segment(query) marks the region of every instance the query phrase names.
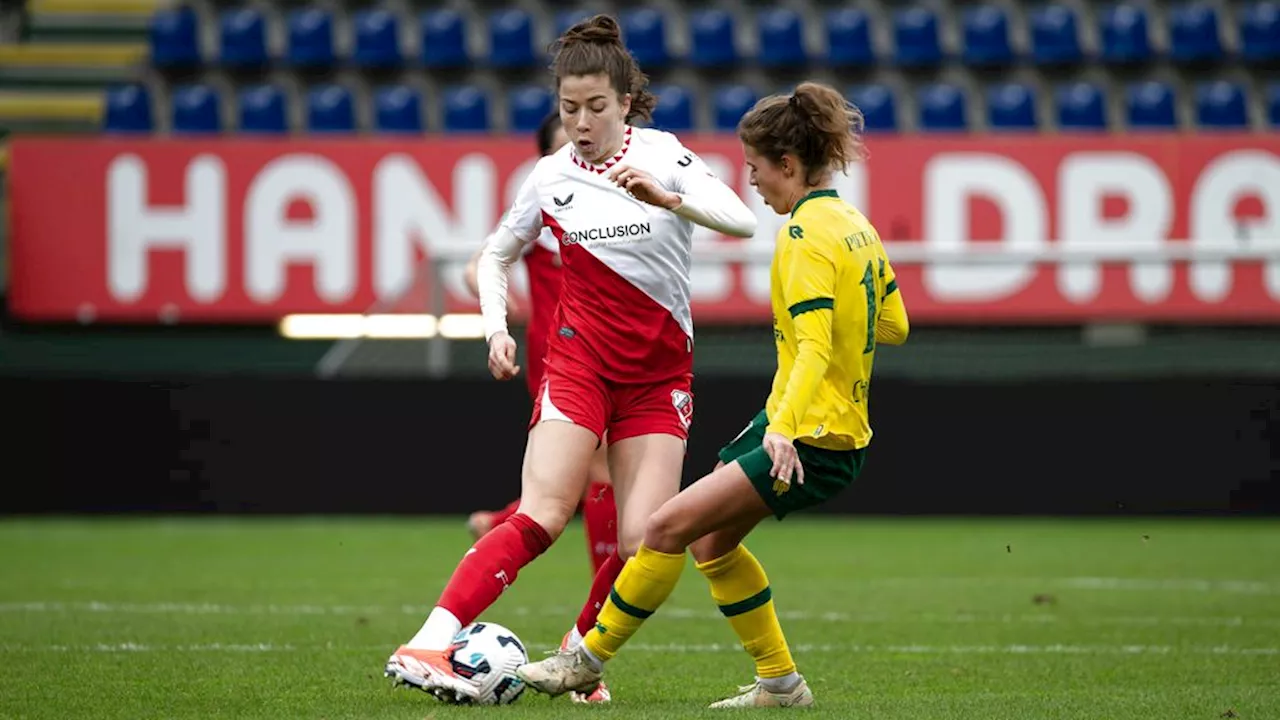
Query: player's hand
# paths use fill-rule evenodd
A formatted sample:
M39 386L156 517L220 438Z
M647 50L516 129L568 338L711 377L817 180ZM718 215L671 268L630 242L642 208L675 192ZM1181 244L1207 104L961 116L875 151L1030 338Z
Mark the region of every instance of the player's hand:
M521 368L515 364L516 358L516 342L507 332L498 332L490 339L489 344L488 366L494 378L500 380L508 380L516 376Z
M802 485L804 481L804 472L794 444L783 435L775 432L769 432L764 435L762 446L773 462L770 476L779 482L789 486L794 478L796 485Z
M640 201L670 210L674 209L682 203L679 195L665 189L653 176L646 172L626 165L618 165L609 170L606 177Z

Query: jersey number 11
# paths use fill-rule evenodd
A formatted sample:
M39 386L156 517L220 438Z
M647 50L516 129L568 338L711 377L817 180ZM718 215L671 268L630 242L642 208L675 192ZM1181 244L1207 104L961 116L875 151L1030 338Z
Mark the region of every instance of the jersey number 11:
M866 343L864 347L864 354L872 352L875 348L875 329L878 315L877 308L879 299L877 293L873 261L868 261L863 277L860 283L864 288L867 305L867 314ZM885 272L885 260L879 259L879 276L883 279Z

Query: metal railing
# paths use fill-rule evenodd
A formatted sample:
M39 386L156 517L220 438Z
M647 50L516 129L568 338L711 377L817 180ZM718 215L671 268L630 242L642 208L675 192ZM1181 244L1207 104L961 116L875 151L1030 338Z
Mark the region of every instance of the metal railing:
M1006 242L967 242L961 245L900 241L885 242L887 255L894 265L979 266L1105 264L1213 263L1263 262L1280 264L1280 238L1233 239L1222 241L1171 241L1158 243L1065 243L1056 241L1030 247L1011 246ZM430 329L422 336L427 344L425 371L430 377L445 377L450 371L450 342L461 337L474 337L474 332L449 333L439 331L452 321L456 327L478 327L478 323L467 324L464 318L446 315L447 303L444 279L447 271L467 262L475 252L475 245L451 245L434 248L425 267L431 274L431 291L421 319L404 321L404 325ZM691 252L692 263L760 266L769 264L774 254L773 242L747 241L696 243ZM335 343L319 364L318 371L322 377L334 377L361 344L371 338L357 329ZM391 306L381 303L365 314L367 325L393 325L398 322L386 315Z

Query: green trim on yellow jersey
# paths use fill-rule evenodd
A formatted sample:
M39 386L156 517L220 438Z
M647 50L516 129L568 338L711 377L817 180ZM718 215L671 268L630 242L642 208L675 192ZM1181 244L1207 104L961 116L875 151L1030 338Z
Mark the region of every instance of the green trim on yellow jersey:
M829 297L816 298L800 302L793 305L789 308L789 313L793 318L807 312L824 309L834 309L834 299Z
M886 297L897 291L898 287L895 279L888 282L886 286L885 295Z
M808 194L799 200L793 208L790 216L794 218L801 206L811 199L825 197L838 198L838 192L833 189L823 189L813 191Z

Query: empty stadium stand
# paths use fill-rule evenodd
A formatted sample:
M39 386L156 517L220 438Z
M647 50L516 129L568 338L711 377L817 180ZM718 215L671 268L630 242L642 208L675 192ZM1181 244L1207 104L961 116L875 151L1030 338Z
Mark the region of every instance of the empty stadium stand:
M716 3L582 4L565 0L364 0L244 0L28 0L2 19L9 32L0 43L0 122L7 131L61 131L97 129L125 133L388 133L529 131L553 105L546 78L547 46L557 33L597 9L617 13L629 48L649 72L660 100L653 124L674 130L730 130L756 99L810 76L832 82L864 110L868 132L949 132L1266 130L1280 126L1280 0L1146 2L1089 0L1055 0L1025 4L1002 0L872 0L856 3L815 0L770 5L754 0L724 0Z

